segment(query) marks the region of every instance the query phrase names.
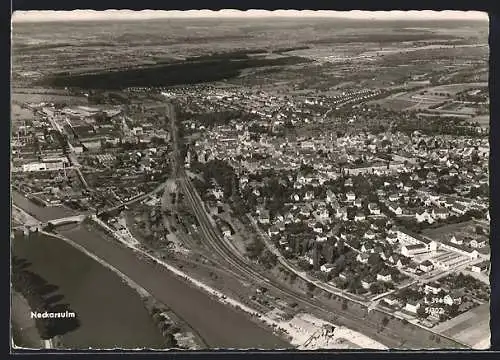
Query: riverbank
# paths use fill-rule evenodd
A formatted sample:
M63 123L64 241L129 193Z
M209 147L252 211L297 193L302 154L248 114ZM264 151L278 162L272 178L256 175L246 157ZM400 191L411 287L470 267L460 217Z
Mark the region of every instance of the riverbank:
M58 238L40 232L26 237L17 232L12 244L12 255L29 262L28 270L45 279L55 289L47 296L60 304L68 304L76 315L78 327L69 329L61 329L61 341L65 349L107 349L120 348L124 349L151 348L162 349L165 340L156 326L147 310L141 297L113 272L82 252Z
M20 294L12 290L11 297L11 326L13 347L19 349L41 349L46 347L45 341L41 338L36 325L35 320L30 317L31 309L26 299Z
M84 248L91 253L98 254L101 259L116 268L145 289L156 299L164 304L194 329L206 342L209 348L266 349L282 349L291 347L289 343L274 335L265 326L251 320L249 316L240 311L221 303L205 292L187 283L173 274L162 266L149 259L142 259L115 239L106 237L94 230L90 230L84 226L76 226L58 230L61 235L70 239ZM29 208L21 206L24 210L37 217L39 212L49 218L51 209L40 208L29 202ZM109 299L117 299L116 295L109 294ZM130 306L123 314L130 314ZM93 277L85 272L86 278Z
M42 231L41 233L47 236L53 236L65 242L74 247L103 266L112 271L124 281L130 288L134 289L144 302L144 304L148 311L156 307L161 308L163 304L158 303L148 291L114 267L107 263L97 256L91 253L81 246L67 238L64 237L58 234L53 234ZM182 320L175 316L176 315L172 313L168 316L170 320L176 319L175 324L185 330L179 333L179 337L188 339L190 344L191 344L190 349L200 349L205 345L204 340L198 336L194 330L189 328L188 324L184 324Z
M131 250L149 259L162 266L175 275L185 281L204 291L215 298L219 302L230 306L242 311L255 318L258 318L258 321L270 327L270 331L276 331L289 334L287 336L292 336L285 327L283 327L281 323L261 314L257 311L235 299L227 296L218 290L192 277L188 274L170 265L164 261L155 257L146 251L139 248L136 244L140 244L140 242L133 238L133 241L120 235L106 224L95 216L92 217L96 224L100 226L108 232L112 233L114 238ZM292 343L297 341L292 338Z

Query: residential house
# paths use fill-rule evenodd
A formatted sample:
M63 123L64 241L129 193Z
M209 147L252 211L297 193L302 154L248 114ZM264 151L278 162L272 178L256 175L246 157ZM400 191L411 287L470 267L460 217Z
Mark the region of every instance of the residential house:
M465 293L464 289L458 289L446 294L443 298L443 303L450 306L454 304L459 305L462 303L462 299L465 294Z
M445 219L449 217L449 213L450 214L448 209L444 207L441 207L433 209L432 214L432 216L436 219L444 220Z
M281 238L279 241L279 245L281 246L285 246L289 245L289 241L285 238Z
M357 212L359 213L356 213L354 220L357 221L362 221L366 220L366 216L361 212Z
M374 252L374 248L372 244L368 243L364 243L361 247L360 251L363 253L372 253Z
M321 234L316 235L316 239L315 237L316 242L326 242L328 240L328 236L325 234Z
M300 213L300 215L308 217L309 215L310 217L311 211L309 207L304 205L305 206L302 206L299 213Z
M315 223L312 228L315 233L322 234L324 230L323 227L324 226L320 223Z
M386 241L390 244L394 244L398 242L398 238L396 234L397 233L388 233L386 237Z
M384 302L391 306L394 306L399 305L400 301L398 298L393 295L389 295L384 298L383 299Z
M428 272L433 270L434 268L434 266L432 262L428 260L425 260L425 261L419 264L419 268L424 272Z
M403 210L402 209L399 205L399 204L391 202L387 204L388 209L396 215L401 215L403 214Z
M468 210L467 207L459 203L454 203L450 209L459 215L464 215L467 211Z
M356 198L356 196L354 192L350 191L346 194L347 201L353 202Z
M336 195L330 190L329 189L326 193L326 197L325 200L327 203L331 203L337 201Z
M278 212L275 216L276 223L277 222L283 222L284 220L284 216L279 213Z
M362 206L362 200L358 198L358 200L357 198L354 202L354 206L358 207L356 208L361 208Z
M489 270L490 262L488 261L484 261L477 264L471 266L471 271L477 273L486 272Z
M416 314L421 305L418 301L412 300L408 300L406 304L405 305L404 310L405 310L411 313Z
M430 282L432 283L428 283L424 286L424 290L425 294L429 294L431 293L434 295L436 295L440 293L442 289L441 288L439 284L434 282Z
M415 216L418 223L425 222L429 222L427 223L431 224L435 221L426 209L424 209L416 212Z
M270 214L269 210L263 210L259 215L258 221L262 224L269 224L270 222Z
M399 199L399 195L395 193L391 194L390 194L388 198L389 201L392 202L397 202Z
M305 195L304 196L304 200L306 201L310 201L314 199L314 192L312 191L306 191Z
M419 271L419 265L416 263L410 260L406 267L406 270L409 272L414 274L418 272L416 271Z
M327 208L319 208L321 209L317 209L314 213L315 216L318 221L324 221L329 220L330 216L329 212Z
M448 197L440 199L440 205L445 207L446 208L451 209L451 207L455 204L455 200L451 198Z
M374 232L369 229L364 235L364 238L371 240L375 239L376 235Z
M325 273L329 273L334 269L334 265L329 263L321 265L320 270L321 271Z
M482 239L472 239L469 243L469 245L473 248L477 249L478 248L482 248L486 246L486 240Z
M361 284L364 289L368 290L373 283L375 282L375 278L373 277L368 277L361 280Z
M275 225L273 226L271 226L268 230L268 235L272 237L272 236L277 235L281 232L280 231L279 228Z
M369 203L368 206L368 208L370 212L370 214L375 215L380 215L380 209L378 205L379 204L373 203Z
M450 240L451 243L458 245L463 245L463 238L460 236L453 235Z
M408 257L402 256L398 258L396 262L396 266L399 270L400 269L410 264L410 259Z
M345 207L341 207L343 208L337 208L336 215L336 217L341 219L345 221L346 219L347 221L347 208Z
M386 270L383 270L377 274L377 278L376 276L377 281L381 281L386 282L392 281L392 276L390 272Z
M431 171L430 170L427 174L426 179L427 179L429 183L433 183L433 182L437 181L438 177L438 176L435 172Z
M361 263L364 264L368 263L369 254L367 253L361 253L357 255L356 260Z

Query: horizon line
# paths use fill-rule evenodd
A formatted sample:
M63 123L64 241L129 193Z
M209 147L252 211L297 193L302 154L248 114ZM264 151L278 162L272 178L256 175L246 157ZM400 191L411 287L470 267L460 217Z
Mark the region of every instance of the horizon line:
M323 10L261 10L255 9L243 10L228 9L216 10L143 10L139 11L110 9L101 11L91 10L81 10L63 11L45 10L15 11L10 19L12 23L32 22L91 21L148 20L209 18L216 19L245 19L298 17L303 18L320 18L366 20L405 20L409 21L440 20L460 20L464 21L477 20L488 20L487 12L445 10L441 11L427 10L415 10L403 11L399 10L389 11L363 11L357 10L345 11Z

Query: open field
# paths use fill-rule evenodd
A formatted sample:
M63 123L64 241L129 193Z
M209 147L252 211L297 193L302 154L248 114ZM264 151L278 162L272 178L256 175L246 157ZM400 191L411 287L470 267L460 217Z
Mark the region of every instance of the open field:
M442 226L436 228L428 229L423 230L422 233L430 238L439 239L446 236L449 236L450 234L462 231L471 226L475 226L475 222L471 221L464 222L455 224L450 224Z
M485 82L478 82L476 83L465 83L453 84L443 85L432 87L427 88L424 90L428 93L442 93L448 96L453 96L460 92L471 88L482 87L487 87L489 83Z
M463 343L469 344L472 348L485 348L484 344L486 340L490 338L490 304L486 303L459 316L451 320L439 325L439 329L434 329L445 335L449 336Z
M62 342L66 348L80 349L97 348L135 348L139 347L156 348L161 348L164 340L159 331L154 324L139 295L112 272L71 246L58 239L40 234L32 234L28 239L18 234L13 242L13 255L25 259L31 263L30 270L41 276L50 283L58 287L59 291L64 297L62 301L68 304L76 314L80 324L77 329L62 336Z
M385 98L368 102L368 104L380 104L380 106L396 111L411 110L424 110L430 107L428 106L437 105L448 100L456 94L467 89L472 88L487 86L487 83L467 83L453 84L430 87L415 91L402 92L389 96ZM435 111L463 113L464 115L474 114L475 110L464 105L455 103L451 103ZM486 120L482 119L483 123Z
M488 115L480 115L470 119L471 122L475 122L477 121L480 125L482 127L489 127L490 123L490 116Z
M31 120L33 119L33 115L32 111L24 108L15 103L11 103L11 119L13 122L18 121L27 120Z
M479 225L473 221L468 221L460 223L444 225L440 227L423 230L423 234L429 237L440 241L445 240L449 240L454 234L458 234L471 235L475 234L475 227ZM483 237L486 235L481 235L479 236Z
M60 102L65 103L69 105L84 105L88 104L87 97L81 97L65 95L46 93L42 91L33 90L32 92L25 91L21 92L16 92L16 89L13 89L13 93L11 94L12 104L29 102L33 103L50 102ZM31 113L31 111L27 110L28 111Z

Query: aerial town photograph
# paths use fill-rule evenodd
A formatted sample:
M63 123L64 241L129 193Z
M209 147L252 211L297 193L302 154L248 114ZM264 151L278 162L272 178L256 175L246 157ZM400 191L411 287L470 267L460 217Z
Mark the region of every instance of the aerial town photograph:
M207 350L488 349L490 345L490 280L488 14L456 11L364 12L276 10L79 11L18 11L12 15L11 82L11 226L11 299L10 316L11 352L32 349L67 350Z

